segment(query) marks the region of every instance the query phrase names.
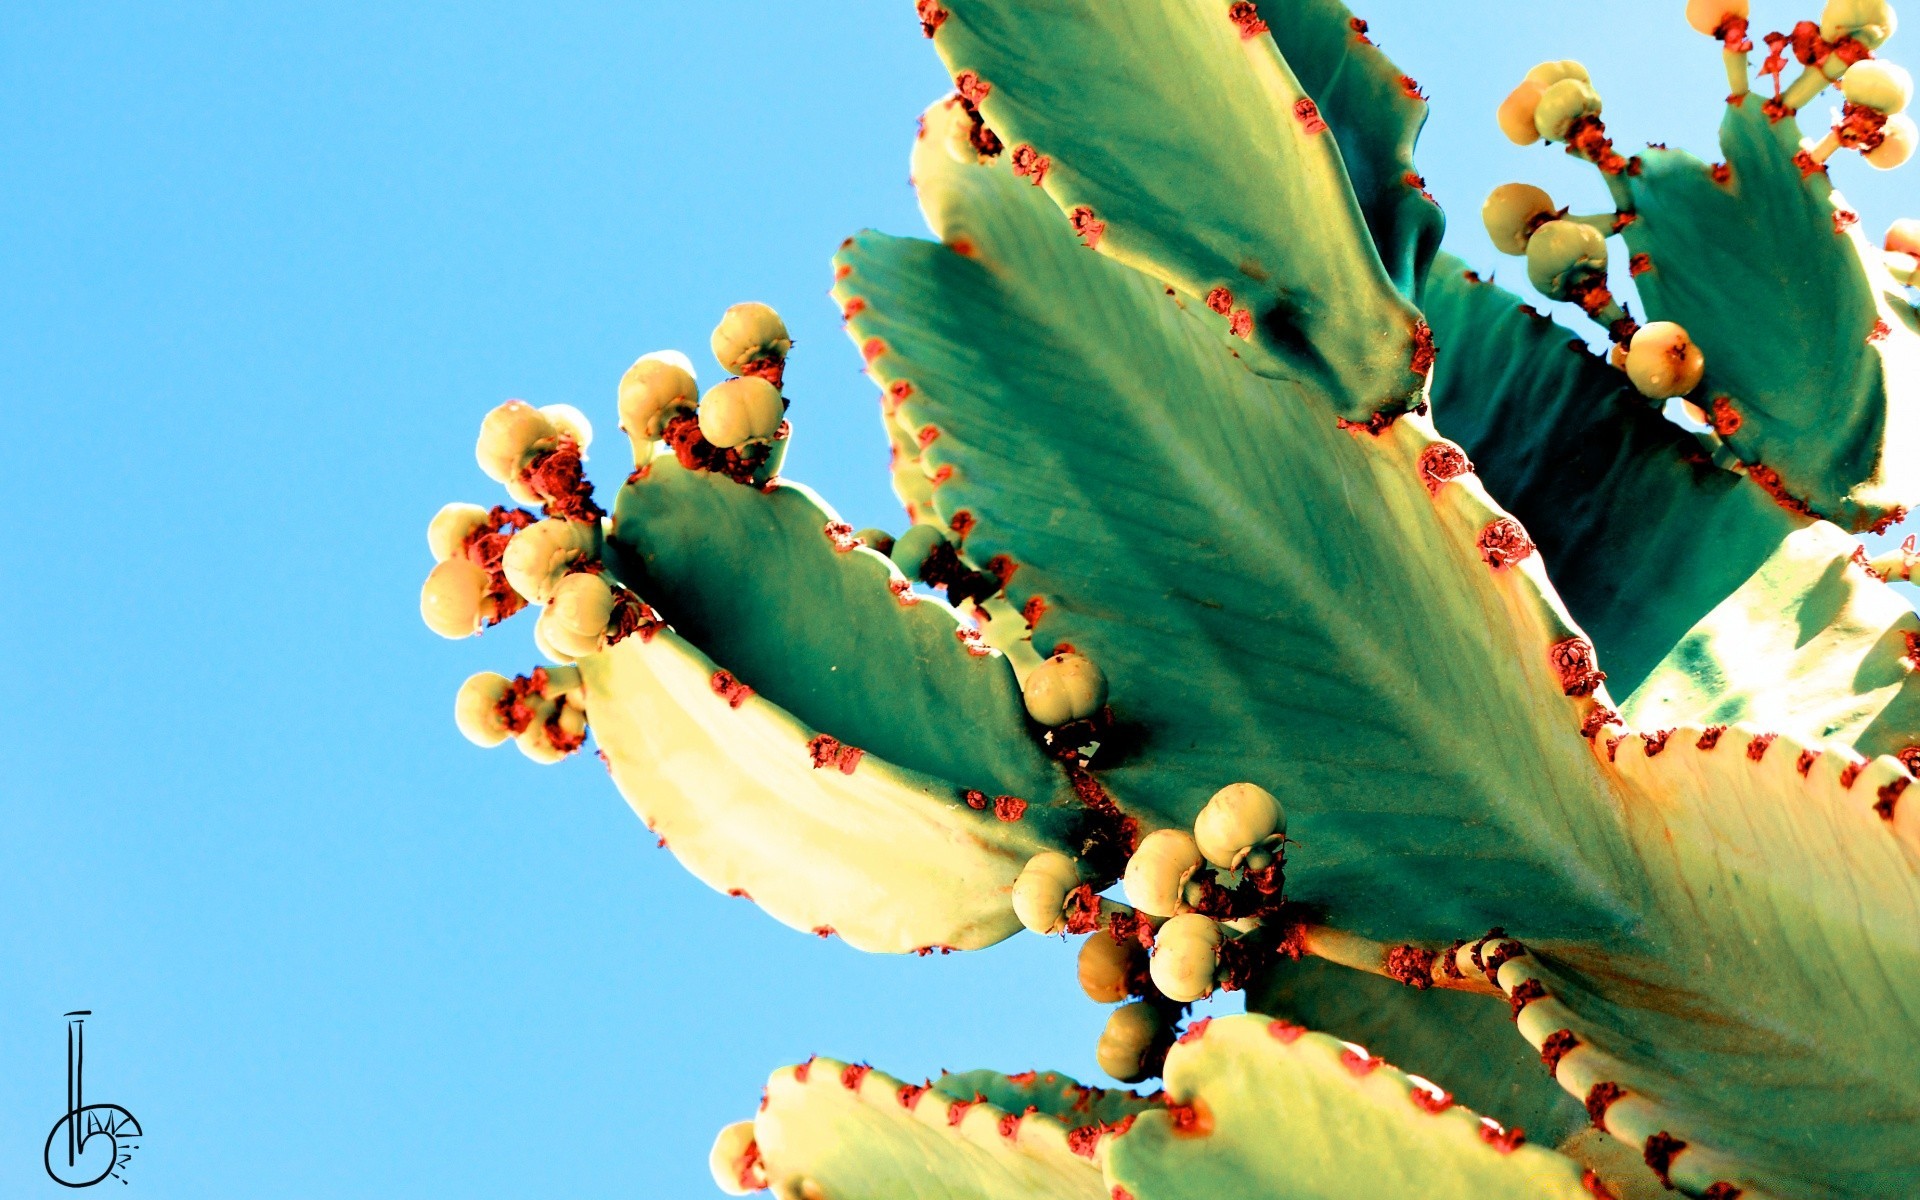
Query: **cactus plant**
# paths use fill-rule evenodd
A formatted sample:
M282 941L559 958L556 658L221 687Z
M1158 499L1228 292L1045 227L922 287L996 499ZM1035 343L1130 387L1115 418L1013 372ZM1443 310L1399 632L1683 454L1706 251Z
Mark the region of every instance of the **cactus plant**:
M907 529L856 533L808 489L785 480L787 328L764 304L729 309L712 340L725 379L702 393L685 356L651 352L619 384L635 465L607 515L582 470L592 430L575 410L505 404L482 425L479 461L526 509L450 506L434 519L423 614L437 633L462 637L539 604L534 637L553 665L463 685L455 716L468 737L551 761L594 740L623 796L693 873L795 927L889 954L984 947L1021 931L1086 938L1077 971L1108 1018L1098 1061L1119 1079L1165 1078L1154 1094L1086 1089L1054 1075L953 1075L921 1086L825 1058L775 1073L757 1117L721 1132L712 1160L721 1187L790 1197L1589 1196L1886 1197L1920 1192L1920 802L1905 798L1920 763L1920 622L1887 581L1913 579L1914 543L1874 560L1854 535L1896 525L1920 493L1920 335L1911 220L1875 248L1828 176L1847 149L1884 168L1909 151L1906 74L1877 57L1895 22L1879 0L1838 0L1755 51L1744 0L1690 0L1685 19L1719 43L1729 82L1718 166L1672 150L1623 155L1607 134L1600 84L1576 61L1543 62L1500 107L1497 125L1517 142L1558 144L1600 171L1616 211L1577 217L1528 184L1496 191L1482 216L1546 298L1578 305L1616 347L1602 357L1438 247L1443 219L1412 165L1426 98L1336 0L920 0L917 11L956 88L926 111L912 166L934 242L862 233L836 256L834 295L880 393ZM1611 239L1623 241L1648 324L1607 286ZM1845 101L1833 130L1807 137L1797 114L1837 82ZM1218 989L1245 993L1247 1016L1189 1021L1188 1004Z

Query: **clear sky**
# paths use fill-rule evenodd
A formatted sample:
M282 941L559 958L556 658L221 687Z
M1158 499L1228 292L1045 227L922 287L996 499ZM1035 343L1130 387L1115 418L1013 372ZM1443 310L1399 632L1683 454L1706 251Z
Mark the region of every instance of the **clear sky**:
M853 523L898 526L874 395L827 296L833 247L861 226L921 232L905 166L916 114L947 85L907 1L630 0L629 4L89 4L10 5L0 37L0 476L11 525L0 566L0 670L12 686L12 734L0 742L0 1195L66 1195L41 1172L39 1146L64 1105L64 1011L89 1007L88 1096L125 1104L148 1129L125 1194L144 1197L709 1196L705 1151L720 1125L750 1115L767 1072L817 1050L916 1078L942 1069L1056 1067L1089 1079L1102 1013L1078 996L1070 949L1027 935L979 955L879 959L796 933L696 883L647 837L589 755L550 769L465 744L450 721L453 691L470 671L531 666L530 621L460 645L433 638L416 616L427 518L448 499L494 500L471 455L479 415L506 397L577 404L612 435L616 379L641 351L701 348L727 303L762 298L784 312L799 344L789 376L798 433L786 473L819 488ZM1601 207L1598 177L1553 153L1508 146L1490 114L1532 61L1576 54L1591 66L1623 145L1663 139L1710 156L1724 82L1715 45L1685 30L1680 3L1381 2L1364 10L1378 39L1435 98L1421 168L1453 219L1450 245L1501 276L1476 216L1491 185L1527 178L1578 207ZM1850 159L1836 176L1877 237L1917 176L1874 174ZM616 435L593 464L607 494L627 467ZM1812 15L1761 3L1764 29Z

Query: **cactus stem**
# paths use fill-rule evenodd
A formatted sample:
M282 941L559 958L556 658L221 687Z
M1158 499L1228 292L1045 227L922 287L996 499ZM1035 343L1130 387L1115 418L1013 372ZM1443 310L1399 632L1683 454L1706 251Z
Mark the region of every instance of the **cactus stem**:
M1603 236L1617 233L1623 226L1623 219L1629 223L1633 219L1631 214L1609 213L1586 215L1567 215L1560 218L1589 226L1601 232Z
M1842 136L1839 126L1829 130L1825 136L1809 150L1806 151L1808 158L1815 163L1824 165L1842 145Z

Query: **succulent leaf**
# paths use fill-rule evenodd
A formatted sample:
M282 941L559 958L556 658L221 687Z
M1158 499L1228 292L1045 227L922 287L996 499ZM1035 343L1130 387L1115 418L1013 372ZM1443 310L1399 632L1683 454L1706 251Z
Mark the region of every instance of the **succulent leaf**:
M1407 410L1421 402L1426 370L1417 312L1397 290L1373 243L1328 122L1261 23L1236 23L1227 4L1204 0L1118 5L1079 0L1041 5L970 0L951 4L934 42L956 79L971 73L979 110L1004 144L1046 157L1049 166L1035 178L1095 249L1156 275L1220 314L1228 330L1253 343L1241 352L1263 374L1318 379L1350 420Z
M778 1070L769 1081L764 1106L754 1120L755 1142L769 1182L778 1196L824 1195L839 1200L894 1200L902 1195L935 1200L1110 1200L1094 1158L1077 1153L1067 1138L1073 1127L1044 1111L1005 1110L989 1100L961 1099L934 1088L910 1086L879 1071L818 1057L801 1067Z
M1360 1044L1404 1070L1440 1083L1465 1105L1512 1128L1524 1129L1534 1143L1556 1145L1588 1123L1580 1103L1556 1085L1535 1051L1514 1037L1509 1006L1488 995L1434 987L1418 990L1396 980L1310 957L1276 964L1248 989L1248 1011L1285 1019Z
M1022 866L1035 853L1048 847L1045 813L1037 806L1016 823L970 808L949 782L903 769L873 755L860 756L847 774L844 760L819 764L817 732L760 695L715 691L716 664L669 629L645 640L636 635L581 661L589 722L622 795L690 871L717 890L744 893L779 920L799 930L836 933L858 949L901 953L930 947L979 948L1021 929L1007 896Z
M1332 907L1356 927L1446 933L1540 898L1541 917L1560 929L1607 927L1619 917L1618 898L1564 872L1564 843L1571 835L1605 858L1610 838L1597 814L1571 811L1536 782L1591 770L1547 649L1574 634L1539 588L1536 555L1491 568L1478 540L1508 530L1470 475L1428 491L1419 458L1432 441L1408 418L1375 435L1341 429L1323 393L1244 372L1186 307L1145 276L1082 250L1048 204L1003 164L959 164L944 153L937 105L913 164L930 219L947 246L868 233L842 252L838 300L863 299L849 329L914 424L936 430L923 455L949 474L933 501L976 562L1006 556L1009 600L1034 616L1036 650L1068 643L1103 667L1116 716L1144 727L1151 763L1122 761L1099 776L1145 825L1189 827L1209 796L1229 781L1257 782L1282 798L1292 836L1314 848L1310 864L1288 878L1293 898ZM1270 764L1271 778L1249 777L1249 764Z
M718 474L688 470L663 454L621 491L608 544L609 565L626 585L641 593L678 632L744 682L809 725L898 765L993 795L1015 795L1040 808L1067 789L1061 774L1027 735L1022 694L1005 658L979 643L954 610L934 597L911 594L886 557L855 543L851 529L805 487L783 481L765 490L741 486Z
M1343 1200L1354 1195L1418 1196L1441 1200L1593 1200L1577 1162L1530 1143L1516 1144L1463 1106L1441 1099L1434 1088L1334 1037L1250 1015L1217 1019L1170 1051L1166 1073L1167 1108L1143 1114L1108 1150L1105 1171L1110 1185L1142 1200L1204 1200L1245 1194L1245 1180L1259 1180L1259 1195L1277 1200Z
M1920 498L1920 320L1860 228L1859 219L1822 170L1804 156L1795 120L1772 121L1756 101L1728 106L1720 130L1725 176L1686 152L1654 148L1641 153L1642 170L1622 177L1635 217L1623 232L1630 251L1647 257L1635 283L1652 317L1681 323L1706 355L1702 408L1724 395L1739 423L1724 436L1743 461L1776 472L1785 496L1853 531L1897 519Z

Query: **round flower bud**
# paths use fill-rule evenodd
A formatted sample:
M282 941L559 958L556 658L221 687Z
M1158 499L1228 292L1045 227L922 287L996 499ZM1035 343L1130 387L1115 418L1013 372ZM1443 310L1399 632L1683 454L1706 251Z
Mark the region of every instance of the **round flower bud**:
M784 403L779 390L765 380L754 376L740 376L716 385L706 393L697 410L701 435L710 443L723 449L738 447L754 441L767 441L777 433L784 414Z
M1625 369L1634 385L1646 398L1664 400L1689 393L1700 383L1704 370L1704 358L1683 327L1674 322L1658 321L1641 326L1629 344Z
M1590 74L1583 64L1575 60L1555 60L1541 63L1530 69L1524 81L1540 84L1543 88L1550 87L1563 80L1571 79L1586 83L1591 83Z
M1870 59L1856 62L1847 69L1839 84L1846 101L1889 115L1903 111L1911 100L1913 88L1912 76L1903 68L1886 60Z
M557 631L561 639L565 640L566 634L551 624L552 609L544 607L536 619L533 630L533 639L539 652L553 664L571 664L580 656L567 651L555 643L554 636Z
M597 652L614 608L614 592L602 576L592 572L576 572L563 577L555 588L549 605L550 615L549 637L558 631L565 631L568 650L576 644L593 647L583 651L575 651L576 656Z
M1534 122L1539 102L1546 89L1545 85L1525 80L1502 101L1497 111L1497 122L1502 132L1516 145L1529 145L1541 139Z
M638 444L658 440L664 435L666 425L675 415L694 412L699 400L698 384L690 362L678 352L664 351L643 355L623 375L618 388L618 407L621 428Z
M455 502L443 506L430 522L427 536L430 549L437 563L464 556L467 538L475 531L490 524L490 510L480 505Z
M1108 687L1103 672L1091 659L1072 653L1060 653L1049 657L1031 670L1022 684L1025 706L1032 719L1044 726L1057 726L1094 716L1106 704Z
M556 701L541 697L530 697L528 703L534 710L534 718L527 728L515 737L516 745L526 757L545 766L562 760L574 751L554 745L552 725L563 734L576 739L584 735L586 728L586 711L568 696Z
M908 579L917 581L928 558L940 545L951 545L951 540L944 529L928 523L915 523L895 540L889 555L893 562Z
M490 613L488 594L491 588L491 577L485 569L464 558L456 558L438 563L428 575L421 592L421 612L424 621L433 632L450 640L471 637L480 631Z
M1893 222L1886 232L1884 246L1886 250L1901 253L1920 258L1920 219L1904 218Z
M548 604L559 582L580 563L596 556L598 549L598 528L595 524L548 517L514 533L502 555L502 570L516 591L535 603Z
M711 336L711 347L716 360L729 372L742 375L755 366L783 363L792 345L788 332L781 318L771 307L759 302L747 302L730 306Z
M1189 1003L1203 999L1213 993L1223 935L1218 922L1197 912L1174 916L1157 932L1149 970L1153 982L1168 998L1181 1003Z
M1686 11L1686 21L1696 32L1714 37L1727 21L1734 18L1746 19L1750 14L1749 0L1687 0Z
M1528 242L1526 251L1529 281L1541 292L1552 299L1567 299L1571 286L1596 273L1605 271L1608 259L1605 237L1596 229L1583 223L1566 220L1553 220L1540 226Z
M1134 1002L1117 1009L1110 1015L1096 1046L1096 1062L1101 1070L1122 1083L1136 1083L1150 1076L1157 1065L1152 1061L1159 1044L1164 1041L1167 1031L1164 1019L1155 1007L1145 1002Z
M710 1153L709 1164L714 1181L723 1193L733 1196L745 1196L768 1187L768 1182L755 1140L755 1126L750 1120L729 1125L719 1132Z
M1920 130L1909 116L1902 113L1888 116L1881 130L1882 141L1871 150L1865 152L1864 157L1871 166L1885 171L1901 166L1911 158L1920 139Z
M1145 948L1129 937L1125 942L1116 941L1106 930L1098 930L1084 940L1078 954L1077 967L1078 980L1085 994L1096 1003L1114 1003L1124 1000L1129 996L1128 983L1137 973L1140 962L1146 955Z
M592 426L585 414L572 405L554 404L540 407L539 411L554 426L557 438L572 441L584 458L592 440Z
M1057 851L1044 851L1030 858L1013 885L1012 899L1015 912L1026 929L1044 935L1063 933L1066 927L1064 909L1068 893L1081 884L1073 859Z
M1186 885L1202 862L1202 856L1192 836L1183 830L1163 828L1146 836L1128 861L1122 879L1125 895L1134 907L1152 916L1170 917L1181 911Z
M1502 253L1524 256L1531 231L1546 218L1553 218L1558 210L1550 195L1540 188L1524 183L1507 183L1494 189L1483 204L1482 217L1488 236Z
M1547 87L1537 105L1534 118L1536 130L1542 138L1552 141L1566 141L1574 123L1583 118L1599 116L1602 111L1601 99L1591 84L1582 79L1566 78Z
M460 687L455 699L455 723L462 735L479 747L488 748L499 745L511 736L500 708L511 686L508 678L493 672L482 672L470 676Z
M1836 42L1845 37L1851 37L1870 50L1878 49L1895 31L1897 24L1896 14L1888 0L1828 0L1821 17L1820 28L1821 37L1829 42Z
M895 538L890 533L878 528L865 528L856 532L855 537L865 545L881 554L890 556L895 546Z
M1281 804L1271 793L1253 783L1235 783L1222 788L1212 796L1196 819L1194 833L1196 845L1208 862L1223 869L1237 869L1250 851L1285 834L1285 815Z
M491 410L483 420L476 446L476 458L483 472L496 481L504 483L516 479L529 458L539 450L552 444L558 432L553 423L544 413L521 400L512 400Z

